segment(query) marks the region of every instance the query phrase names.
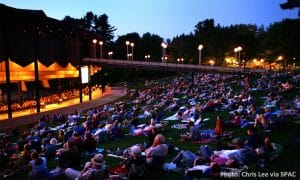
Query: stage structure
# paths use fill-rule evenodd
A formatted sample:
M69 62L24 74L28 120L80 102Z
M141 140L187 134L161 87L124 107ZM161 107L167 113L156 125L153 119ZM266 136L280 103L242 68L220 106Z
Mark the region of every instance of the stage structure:
M48 80L52 79L69 78L77 78L80 83L80 103L82 101L81 66L89 66L90 75L102 69L100 66L94 66L93 63L84 63L82 60L83 57L94 57L95 52L93 48L92 39L103 40L100 36L94 33L68 23L47 17L43 11L37 10L32 10L16 9L0 3L0 84L4 85L7 98L7 109L8 119L12 119L11 83L21 83L22 89L26 89L25 82L31 81L35 82L35 90L36 112L40 113L40 96L39 92L40 84L44 86L49 86ZM1 89L2 94L5 90Z

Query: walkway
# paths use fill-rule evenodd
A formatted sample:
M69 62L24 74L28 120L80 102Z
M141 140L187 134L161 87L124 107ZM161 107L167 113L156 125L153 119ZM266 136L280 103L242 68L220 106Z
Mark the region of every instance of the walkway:
M253 68L234 67L214 66L199 65L187 64L163 63L159 62L142 61L138 61L118 60L89 58L83 58L84 63L85 62L90 62L104 66L116 67L130 69L128 68L135 69L153 69L163 71L189 72L209 72L230 73L265 73L267 69Z
M29 124L35 122L36 122L44 115L50 115L51 118L54 114L68 114L72 113L76 110L80 109L81 110L87 110L94 107L110 102L117 100L126 95L126 90L125 90L121 88L111 88L110 93L105 94L101 97L90 101L86 101L80 104L75 104L79 102L79 100L78 99L67 101L59 105L55 104L47 106L47 111L43 110L39 113L35 113L33 114L16 117L10 120L6 119L2 120L0 120L0 130L10 129L19 126Z

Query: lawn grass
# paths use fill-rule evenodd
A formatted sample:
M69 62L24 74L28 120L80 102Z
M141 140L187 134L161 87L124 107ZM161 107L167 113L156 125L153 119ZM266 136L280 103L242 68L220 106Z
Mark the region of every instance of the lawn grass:
M290 118L286 119L287 125L281 129L277 130L272 130L271 132L267 133L260 129L259 129L258 133L264 136L270 136L274 138L275 142L281 144L283 147L283 152L268 166L264 170L256 169L255 171L273 172L290 171L295 171L300 172L299 164L300 160L300 156L298 155L300 148L300 143L292 142L295 137L300 138L300 124L297 124ZM189 150L193 152L196 152L201 144L198 144L190 142L182 142L178 141L179 137L183 130L173 129L170 126L180 121L170 121L163 133L165 135L167 142L180 149L185 150ZM143 136L134 137L132 136L124 136L122 139L103 143L98 145L101 148L115 150L118 148L124 149L138 143L144 143L147 139ZM213 129L215 126L215 120L217 115L220 115L223 119L227 119L229 112L227 111L220 111L218 112L205 112L202 114L202 118L210 118L202 129ZM148 175L146 179L180 179L184 173L157 171ZM251 92L254 99L254 103L257 107L261 106L263 101L260 97L265 96L270 92L266 90ZM246 138L246 129L230 129L230 131L234 131L233 137L239 137ZM282 94L284 99L289 100L293 99L298 92L296 88L287 93ZM109 157L105 157L106 162L111 166L114 166L119 164L121 160ZM27 179L27 173L21 173L11 178L12 179ZM48 160L48 168L55 168L56 164L55 160ZM177 154L172 153L167 156L166 162L170 162ZM234 91L240 91L241 88L238 84L233 87ZM216 146L216 140L208 144L214 149ZM164 118L172 114L174 112L164 112ZM128 128L124 128L123 130L126 135L128 132ZM225 144L231 140L229 139L222 142ZM150 121L148 119L143 119L142 122Z

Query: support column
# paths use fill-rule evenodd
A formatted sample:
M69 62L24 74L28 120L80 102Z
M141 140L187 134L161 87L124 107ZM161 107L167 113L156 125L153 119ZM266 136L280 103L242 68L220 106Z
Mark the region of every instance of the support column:
M12 109L11 104L12 106L11 93L11 86L10 77L9 56L8 43L6 27L4 24L5 24L5 18L2 18L6 16L4 11L0 11L1 15L0 16L1 18L0 23L0 28L2 29L2 33L0 35L2 35L2 39L4 40L4 50L3 48L4 56L5 63L6 87L7 96L8 118L9 120L12 119ZM3 95L4 98L4 95L3 93Z
M40 111L40 96L39 89L40 91L39 82L38 62L39 56L39 47L38 43L39 37L40 32L38 28L37 30L37 34L35 36L35 44L36 56L34 62L34 66L35 82L35 88L36 104L36 110L38 114Z
M38 114L40 111L40 97L39 88L40 90L39 84L38 65L38 60L37 58L34 62L34 66L35 78L35 89L36 93L35 91L36 99L36 110Z
M7 98L8 114L8 118L9 120L12 119L12 106L11 108L12 103L11 98L11 90L10 75L9 60L7 57L5 60L6 79L6 84Z
M92 94L91 79L91 74L90 76L91 72L91 67L89 64L88 69L88 78L89 76L88 84L89 96L89 100L92 100Z
M76 42L78 43L77 46L79 46L79 54L80 52L79 57L80 55L79 60L79 67L78 65L79 69L79 100L81 104L83 101L83 97L82 95L83 91L82 86L82 75L81 68L82 64L83 52L82 53L83 49L82 51L83 47L81 46L83 46L79 40L78 36L78 32L76 32Z
M81 66L81 62L79 65L79 99L81 104L83 100L82 95L82 91L83 93L82 88L82 77Z

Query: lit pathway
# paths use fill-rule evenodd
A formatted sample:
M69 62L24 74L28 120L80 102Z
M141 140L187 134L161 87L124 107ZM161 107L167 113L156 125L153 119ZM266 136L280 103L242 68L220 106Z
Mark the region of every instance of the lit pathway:
M30 112L30 110L25 111L16 113L13 113L13 117L12 121L7 119L7 114L0 115L0 130L14 128L14 127L35 122L36 122L44 115L50 115L51 118L54 114L67 114L72 113L76 110L85 110L110 102L114 101L126 95L126 91L124 89L118 88L111 88L108 93L103 94L103 95L99 93L93 93L92 97L96 99L94 99L90 101L88 101L88 96L84 96L83 99L83 103L79 104L79 98L66 101L59 104L55 104L47 105L46 108L41 109L41 113Z

